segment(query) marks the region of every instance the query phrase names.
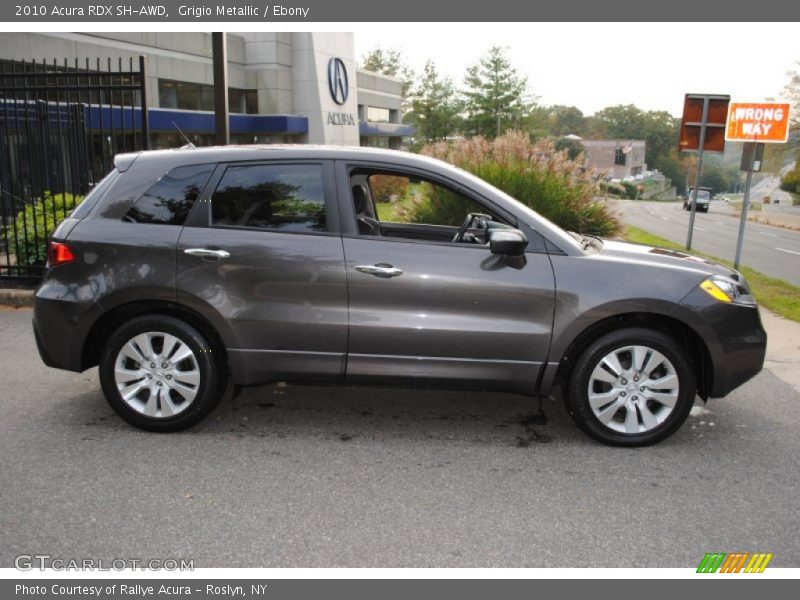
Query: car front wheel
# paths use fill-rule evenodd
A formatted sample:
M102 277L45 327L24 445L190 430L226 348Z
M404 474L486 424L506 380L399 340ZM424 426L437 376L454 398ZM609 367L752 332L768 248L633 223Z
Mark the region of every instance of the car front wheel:
M142 429L161 432L182 430L199 422L214 408L224 394L226 379L222 366L222 362L202 334L193 327L176 318L158 315L137 317L121 326L109 337L102 354L99 367L101 386L109 403L116 413L128 422Z
M580 356L570 377L565 396L565 402L569 413L578 426L596 440L612 445L635 446L654 444L672 435L683 423L689 415L696 393L694 372L686 351L670 337L658 331L644 328L627 328L603 335L588 346Z

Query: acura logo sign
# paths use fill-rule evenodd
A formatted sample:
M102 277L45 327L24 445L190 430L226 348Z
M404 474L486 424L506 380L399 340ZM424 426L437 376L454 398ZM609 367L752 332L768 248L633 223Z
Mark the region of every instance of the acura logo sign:
M347 71L343 61L339 58L331 58L328 63L328 76L329 90L332 98L336 104L343 105L347 100L349 93L349 84Z

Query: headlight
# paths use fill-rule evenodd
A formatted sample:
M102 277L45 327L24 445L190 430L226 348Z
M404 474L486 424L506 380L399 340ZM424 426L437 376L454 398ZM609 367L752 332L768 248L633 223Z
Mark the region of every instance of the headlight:
M750 306L755 306L756 303L746 283L743 279L738 282L729 278L718 276L711 276L700 284L701 289L717 300L724 302Z

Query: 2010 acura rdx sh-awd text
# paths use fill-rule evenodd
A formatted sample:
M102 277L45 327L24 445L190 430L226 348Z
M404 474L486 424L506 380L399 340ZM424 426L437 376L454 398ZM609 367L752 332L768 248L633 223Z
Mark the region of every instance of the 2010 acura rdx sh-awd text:
M696 397L722 397L761 370L767 341L755 303L741 274L720 265L679 252L588 237L563 231L514 199L471 175L442 162L408 153L352 148L296 146L253 146L159 151L117 156L114 169L55 231L49 249L49 269L35 296L34 331L45 364L78 372L98 364L102 388L113 409L128 422L151 431L177 431L201 421L219 401L229 380L239 386L277 381L460 387L545 395L560 381L567 409L579 427L597 440L618 446L659 442L680 428ZM407 210L409 202L418 207L426 202L441 210ZM392 197L407 209L384 203Z

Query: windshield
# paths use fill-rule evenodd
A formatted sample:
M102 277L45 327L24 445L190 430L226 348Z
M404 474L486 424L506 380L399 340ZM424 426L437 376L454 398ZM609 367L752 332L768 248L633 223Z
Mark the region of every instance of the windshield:
M710 192L705 190L698 190L698 196L697 194L698 199L710 199Z

